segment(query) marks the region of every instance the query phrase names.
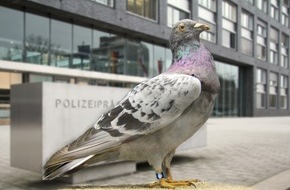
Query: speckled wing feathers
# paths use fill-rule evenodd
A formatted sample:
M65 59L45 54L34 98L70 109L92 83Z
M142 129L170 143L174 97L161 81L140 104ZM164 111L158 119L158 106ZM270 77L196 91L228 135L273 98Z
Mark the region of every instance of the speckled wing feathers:
M128 94L114 109L101 117L99 121L96 122L95 128L109 131L114 131L113 136L144 135L155 132L157 130L165 126L174 120L199 96L201 89L200 81L196 78L188 75L178 74L173 74L167 75L163 74L141 83L128 93Z
M47 167L71 161L72 160L94 154L99 154L117 147L128 140L152 133L164 127L179 117L182 112L200 95L201 89L201 85L199 80L192 76L180 74L173 74L165 75L159 75L153 78L143 82L138 85L123 98L118 105L98 119L93 127L89 129L82 135L72 143L68 145L53 155L47 163Z

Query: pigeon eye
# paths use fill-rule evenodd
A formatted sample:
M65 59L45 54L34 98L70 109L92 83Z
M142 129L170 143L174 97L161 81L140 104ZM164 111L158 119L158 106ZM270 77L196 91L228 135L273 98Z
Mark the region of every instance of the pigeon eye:
M182 24L181 23L178 27L178 29L181 33L182 32L185 30L185 26Z

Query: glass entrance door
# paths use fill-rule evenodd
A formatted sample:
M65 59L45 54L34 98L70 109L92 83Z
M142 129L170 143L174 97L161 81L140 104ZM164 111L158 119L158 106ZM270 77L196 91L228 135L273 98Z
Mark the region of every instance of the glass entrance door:
M240 100L239 93L240 88L239 83L239 67L237 66L230 65L223 62L217 61L215 61L216 65L216 68L218 73L221 86L218 96L217 96L213 112L213 116L218 117L232 117L239 116L239 98Z

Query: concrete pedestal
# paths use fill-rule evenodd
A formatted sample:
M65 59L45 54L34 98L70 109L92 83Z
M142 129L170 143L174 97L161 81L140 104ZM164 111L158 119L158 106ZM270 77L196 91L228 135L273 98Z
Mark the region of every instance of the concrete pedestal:
M71 142L87 130L102 113L110 109L127 93L129 89L119 88L74 85L53 83L36 83L34 84L25 84L13 86L11 93L11 166L36 172L42 174L44 165L51 155L60 148ZM75 183L83 182L89 180L104 178L134 172L136 169L134 162L122 162L109 165L105 163L84 169L72 175L69 180Z

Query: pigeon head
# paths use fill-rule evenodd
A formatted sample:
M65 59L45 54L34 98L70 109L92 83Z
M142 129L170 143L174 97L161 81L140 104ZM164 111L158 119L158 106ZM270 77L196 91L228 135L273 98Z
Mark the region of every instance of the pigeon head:
M204 24L198 23L195 21L188 19L184 19L177 22L173 25L169 41L173 53L179 46L190 44L192 44L191 45L195 43L198 44L200 41L199 34L203 31L211 29L208 26Z

